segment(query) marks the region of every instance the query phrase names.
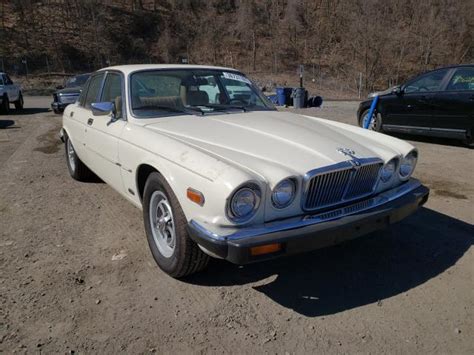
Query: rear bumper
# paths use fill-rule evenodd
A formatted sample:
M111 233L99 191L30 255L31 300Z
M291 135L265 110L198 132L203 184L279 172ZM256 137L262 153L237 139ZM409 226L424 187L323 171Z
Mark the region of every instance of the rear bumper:
M191 238L205 249L216 256L237 264L244 264L317 249L335 244L361 236L386 227L403 219L413 213L428 200L429 189L420 184L418 180L412 179L398 187L368 199L345 207L315 215L308 215L267 223L260 226L245 227L230 235L221 236L205 228L200 224L193 220L189 224L188 228ZM251 255L251 248L274 243L281 243L281 250L274 253L255 256Z

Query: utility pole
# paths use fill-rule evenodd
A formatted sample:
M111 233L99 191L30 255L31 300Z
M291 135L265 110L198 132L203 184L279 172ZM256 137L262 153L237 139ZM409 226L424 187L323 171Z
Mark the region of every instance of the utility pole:
M304 69L304 65L300 65L298 69L300 83L300 87L303 87L303 83Z
M48 76L50 74L50 70L48 58L46 55L46 61Z
M28 69L27 60L26 58L22 60L22 63L25 64L26 74L26 78L28 81Z

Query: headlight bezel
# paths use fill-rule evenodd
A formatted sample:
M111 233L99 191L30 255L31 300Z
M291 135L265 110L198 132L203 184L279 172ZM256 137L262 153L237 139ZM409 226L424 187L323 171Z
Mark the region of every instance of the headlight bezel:
M386 163L384 164L380 171L380 175L379 177L382 183L386 184L387 183L391 181L398 171L399 167L399 158L397 157L395 157L391 159ZM393 163L394 167L392 173L386 178L384 178L384 172L387 166L388 166Z
M280 210L286 208L292 204L295 200L297 194L297 190L298 186L297 183L296 178L292 177L287 177L278 182L275 186L271 192L271 202L273 207ZM289 200L284 203L279 203L276 199L275 194L277 189L282 185L288 182L292 185L292 194Z
M262 198L262 194L260 186L254 182L246 182L237 187L233 191L229 196L226 203L226 217L233 223L237 224L241 224L249 222L256 214L261 204ZM238 193L243 191L247 191L250 190L254 194L255 198L255 203L253 207L251 212L244 216L240 216L236 215L233 209L233 205L234 199Z
M418 159L418 151L415 149L413 149L409 152L403 157L400 160L398 171L399 178L403 181L405 181L409 179L412 175L416 167ZM412 164L411 170L405 175L402 174L402 170L404 163L411 156L415 157L414 158L414 162Z

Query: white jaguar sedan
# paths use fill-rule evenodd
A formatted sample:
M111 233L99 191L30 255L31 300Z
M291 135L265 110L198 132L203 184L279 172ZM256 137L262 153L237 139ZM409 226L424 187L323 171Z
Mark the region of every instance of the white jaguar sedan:
M233 69L216 67L187 65L129 65L106 68L95 72L87 82L77 103L68 106L64 112L62 134L66 149L67 166L72 177L78 180L88 179L93 172L143 211L145 229L152 254L160 268L173 277L181 277L203 269L211 256L242 264L316 249L360 236L399 221L414 212L427 201L429 190L416 179L411 178L418 156L417 150L406 142L368 130L318 118L277 111L253 83L243 74Z

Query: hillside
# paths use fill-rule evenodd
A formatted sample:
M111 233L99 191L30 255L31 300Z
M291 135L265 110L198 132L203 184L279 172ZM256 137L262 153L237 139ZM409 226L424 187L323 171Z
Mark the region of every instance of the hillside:
M356 94L361 77L363 91L396 83L414 73L447 64L474 62L474 2L467 0L405 0L395 1L373 0L148 0L41 0L0 0L0 35L1 39L0 56L4 69L14 74L57 72L83 72L114 64L151 62L156 63L177 62L184 56L192 63L216 64L239 68L263 82L294 83L298 64L305 65L308 86L325 87L336 92Z

